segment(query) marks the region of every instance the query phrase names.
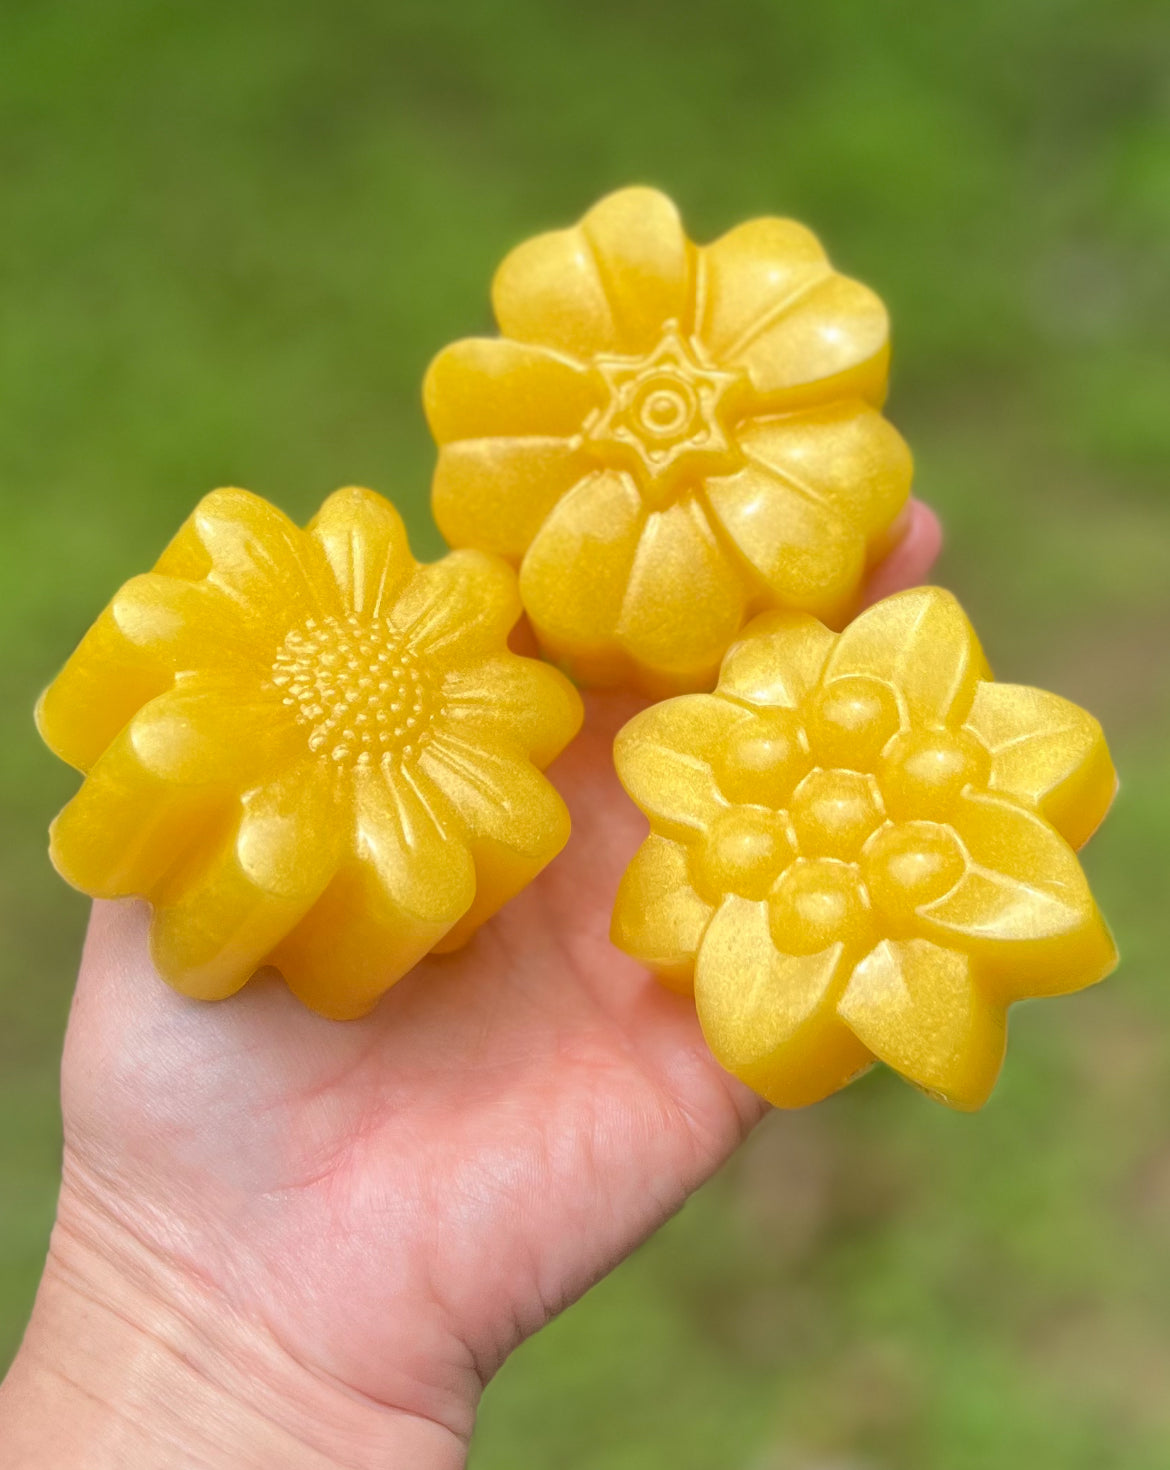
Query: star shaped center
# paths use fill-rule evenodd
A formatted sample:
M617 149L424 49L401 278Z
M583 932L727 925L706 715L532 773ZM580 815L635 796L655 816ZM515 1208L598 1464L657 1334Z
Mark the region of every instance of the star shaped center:
M676 499L685 481L733 471L742 461L728 427L734 415L735 400L747 379L742 373L721 370L709 364L696 342L682 338L676 323L671 322L653 352L645 357L601 356L593 363L605 386L608 398L586 429L587 444L604 464L633 472L647 504L661 509Z

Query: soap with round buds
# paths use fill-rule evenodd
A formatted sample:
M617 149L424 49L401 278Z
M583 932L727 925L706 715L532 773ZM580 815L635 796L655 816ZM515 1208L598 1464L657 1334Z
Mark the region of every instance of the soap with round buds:
M694 1000L706 1040L720 1063L777 1106L804 1106L834 1092L879 1059L919 1087L958 1109L978 1109L991 1092L1005 1053L1007 1006L1019 999L1074 991L1104 977L1116 963L1116 951L1075 854L1106 814L1117 780L1099 724L1091 715L1053 693L994 682L971 624L952 594L934 587L896 593L863 613L839 635L805 613L766 613L730 648L714 692L683 695L641 712L619 733L614 750L618 775L652 828L622 880L613 915L613 942Z

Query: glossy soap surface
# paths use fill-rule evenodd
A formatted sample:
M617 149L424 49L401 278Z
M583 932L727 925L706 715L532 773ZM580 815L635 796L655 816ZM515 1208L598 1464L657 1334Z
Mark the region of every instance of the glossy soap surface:
M650 819L651 833L624 876L614 912L613 941L694 998L706 1039L722 1065L778 1106L799 1106L823 1098L879 1059L955 1108L977 1109L989 1095L1004 1057L1007 1006L1020 998L1070 992L1101 979L1117 962L1114 946L1075 855L1109 807L1117 781L1099 724L1077 706L1044 690L994 683L969 620L949 592L927 587L895 595L866 611L839 636L808 615L767 613L728 652L715 693L682 696L646 710L626 726L616 739L616 766L625 788Z
M51 859L67 881L95 897L143 896L154 904L150 949L159 972L185 995L213 1000L231 995L263 964L277 965L294 992L312 1009L336 1018L359 1016L430 949L455 947L542 868L568 840L569 813L541 771L577 732L583 712L576 690L552 667L508 652L506 640L521 611L514 571L495 556L463 550L427 566L413 560L399 513L379 495L357 487L332 494L305 531L270 504L244 490L217 490L201 502L152 571L120 589L39 703L38 724L51 749L86 775L81 790L52 824Z
M451 545L495 550L519 566L523 602L545 651L583 682L631 684L652 695L711 687L722 655L750 615L769 607L807 611L838 627L854 609L864 570L888 549L912 479L910 452L880 411L887 387L888 326L885 308L871 290L834 272L814 235L791 219L754 219L701 248L688 241L673 203L653 189L630 188L602 199L576 227L531 238L506 257L494 280L493 301L501 337L458 341L435 358L425 383L425 406L440 451L432 494L436 519Z

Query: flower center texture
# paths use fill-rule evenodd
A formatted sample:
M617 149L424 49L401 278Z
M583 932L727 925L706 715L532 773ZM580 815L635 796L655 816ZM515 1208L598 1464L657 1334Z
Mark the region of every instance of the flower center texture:
M884 821L884 811L876 780L872 777L847 769L815 769L801 782L794 795L791 813L802 855L851 861L857 858L867 838Z
M834 679L818 691L808 711L809 742L821 763L871 773L879 768L883 749L899 730L901 724L897 698L892 688L883 681L864 675L851 675Z
M721 788L729 801L778 808L786 806L795 786L809 769L808 743L796 713L786 709L761 711L730 734L718 762L717 777Z
M900 820L919 818L940 818L947 813L962 790L969 785L984 786L989 774L990 760L984 747L964 732L944 730L906 731L896 738L885 753L880 778L890 815Z
M346 618L312 618L288 633L275 658L270 682L307 732L309 750L344 765L399 764L414 756L429 736L431 725L441 706L435 683L392 627L384 621L366 622L351 614Z
M871 918L865 893L854 865L827 858L798 861L784 873L770 899L770 923L773 940L783 952L795 954L817 954L835 943L844 943L863 950L871 928Z
M918 909L948 893L964 874L966 867L963 851L954 832L943 824L927 821L912 821L900 824L884 826L867 845L861 862L867 888L875 905L882 910L888 920L910 922Z
M607 390L607 401L587 428L587 442L603 464L632 471L649 506L662 508L674 501L685 479L732 472L742 461L729 430L735 399L748 382L744 373L723 371L710 365L695 342L683 338L672 322L654 351L647 357L600 356L594 362Z
M777 877L794 859L795 851L790 828L783 814L754 807L730 807L711 824L699 854L697 878L700 888L716 899L730 891L755 901L764 898Z

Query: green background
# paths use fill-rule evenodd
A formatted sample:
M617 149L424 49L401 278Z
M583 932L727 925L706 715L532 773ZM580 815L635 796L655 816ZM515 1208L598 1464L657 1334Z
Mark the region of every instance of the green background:
M0 1363L16 1345L45 1249L58 1161L55 1067L86 906L49 872L43 827L75 783L36 743L33 698L119 581L147 565L200 494L218 483L246 484L303 518L333 486L364 481L398 500L423 555L440 549L425 508L431 452L417 393L427 358L449 339L488 328L487 283L498 257L526 233L571 221L599 194L632 180L664 186L701 240L756 212L792 212L821 232L839 264L885 296L896 323L892 417L917 451L919 490L942 510L951 541L939 574L967 603L1000 676L1052 687L1097 711L1111 736L1125 791L1086 861L1123 948L1123 969L1096 992L1016 1011L1005 1077L984 1114L953 1116L882 1075L805 1114L772 1118L738 1160L634 1259L514 1358L488 1392L472 1459L477 1470L554 1466L570 1470L862 1470L1009 1466L1162 1470L1170 1461L1170 994L1164 978L1170 923L1163 873L1170 836L1170 500L1170 9L1160 0L1028 0L692 4L638 0L160 5L12 0L0 26Z

